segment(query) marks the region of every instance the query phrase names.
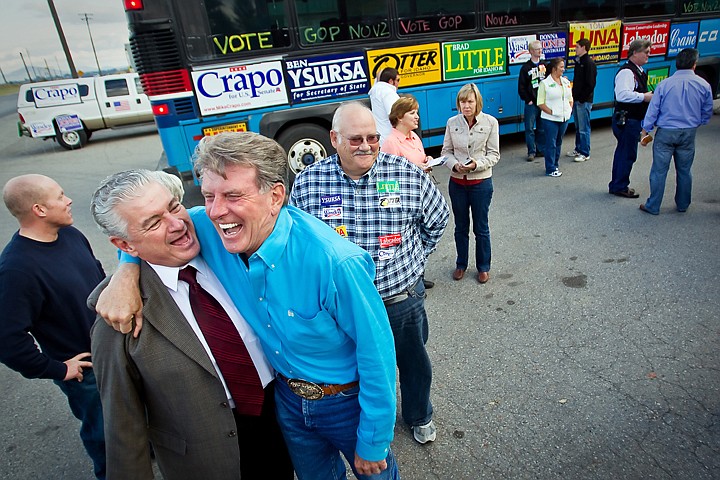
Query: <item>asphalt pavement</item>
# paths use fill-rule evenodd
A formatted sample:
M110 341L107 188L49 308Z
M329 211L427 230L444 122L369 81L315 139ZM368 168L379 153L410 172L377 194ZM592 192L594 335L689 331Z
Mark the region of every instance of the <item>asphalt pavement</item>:
M436 283L426 299L431 328L428 348L434 367L433 399L438 441L418 446L399 417L393 447L404 479L720 479L720 296L717 292L720 278L720 177L718 166L720 115L698 133L692 204L686 214L674 211L674 175L670 173L660 216L650 216L637 208L647 198L651 150L642 148L631 178L640 199L621 198L607 194L614 140L607 122L593 123L591 160L580 164L566 157L560 159L561 178L545 177L542 159L526 163L523 139L518 135L501 138L501 161L494 170L494 196L490 214L493 257L490 282L480 286L469 273L459 283L451 279L455 256L451 221L438 249L429 259L425 275ZM96 133L86 148L76 152L64 151L54 143L16 137L14 113L0 118L0 184L21 173L38 172L55 177L73 199L76 225L85 232L108 273L115 268L114 250L93 225L88 212L89 195L105 175L131 167L156 168L162 148L156 134L148 127ZM0 397L2 441L0 448L0 479L91 479L91 467L77 436L78 422L72 417L62 394L50 381L26 379L0 366ZM0 247L4 245L17 227L5 208L0 208ZM448 172L436 168L435 176L447 199ZM563 153L573 148L572 128L564 138ZM187 204L200 201L196 188L190 188Z

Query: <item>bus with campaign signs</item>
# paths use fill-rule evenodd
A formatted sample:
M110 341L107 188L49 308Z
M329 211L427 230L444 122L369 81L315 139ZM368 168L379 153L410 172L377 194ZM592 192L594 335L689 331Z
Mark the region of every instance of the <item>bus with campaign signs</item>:
M716 95L720 76L720 0L457 0L447 3L434 0L259 0L251 2L232 0L124 0L129 25L131 53L145 91L150 99L170 169L187 179L192 169L191 152L202 137L228 131L254 131L275 139L287 150L290 169L295 172L333 152L328 133L335 108L344 100L364 100L379 71L389 66L399 70L401 77L400 94L413 94L420 103L420 135L426 147L441 145L447 119L456 114L455 97L462 84L476 83L484 99L484 111L498 118L501 134L523 131L523 103L517 92L517 77L522 63L529 59L528 42L541 40L545 58L566 57L567 75L571 80L575 42L584 36L592 42L590 53L599 67L592 118L610 117L613 104L613 79L632 39L647 38L653 42L648 69L651 88L674 71L674 58L682 48L695 47L701 52L697 72L709 81Z

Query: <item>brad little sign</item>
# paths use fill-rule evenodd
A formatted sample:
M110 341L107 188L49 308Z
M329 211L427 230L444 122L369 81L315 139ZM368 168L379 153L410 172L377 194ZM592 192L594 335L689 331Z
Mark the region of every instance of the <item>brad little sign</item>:
M450 42L442 44L444 77L445 80L453 80L505 74L507 67L507 51L505 38L493 38L460 42Z

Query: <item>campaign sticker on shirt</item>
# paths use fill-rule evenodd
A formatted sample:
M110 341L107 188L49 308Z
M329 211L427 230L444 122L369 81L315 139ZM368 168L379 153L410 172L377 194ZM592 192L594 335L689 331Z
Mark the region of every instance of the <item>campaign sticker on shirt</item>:
M328 219L341 218L343 211L343 206L333 206L331 207L323 207L322 214L322 219L324 220Z
M383 208L401 207L401 197L398 195L389 195L380 197L380 206Z
M340 235L345 238L347 238L348 237L347 228L345 225L341 225L337 227L335 227L335 231Z
M392 234L384 235L379 237L380 247L383 248L387 248L399 245L401 244L401 233L396 233Z
M322 207L337 206L342 204L342 195L338 194L334 195L320 195L320 202Z
M396 179L391 181L377 181L377 191L380 193L395 193L399 191L399 183Z
M378 260L381 261L388 260L392 259L395 255L395 249L382 249L378 251Z

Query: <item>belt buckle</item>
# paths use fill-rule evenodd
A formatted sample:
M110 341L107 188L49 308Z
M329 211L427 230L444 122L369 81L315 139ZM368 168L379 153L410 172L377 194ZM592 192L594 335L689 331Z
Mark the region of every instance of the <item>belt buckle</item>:
M321 386L312 382L300 379L287 379L287 384L293 393L303 398L310 400L318 400L324 397L324 393Z

